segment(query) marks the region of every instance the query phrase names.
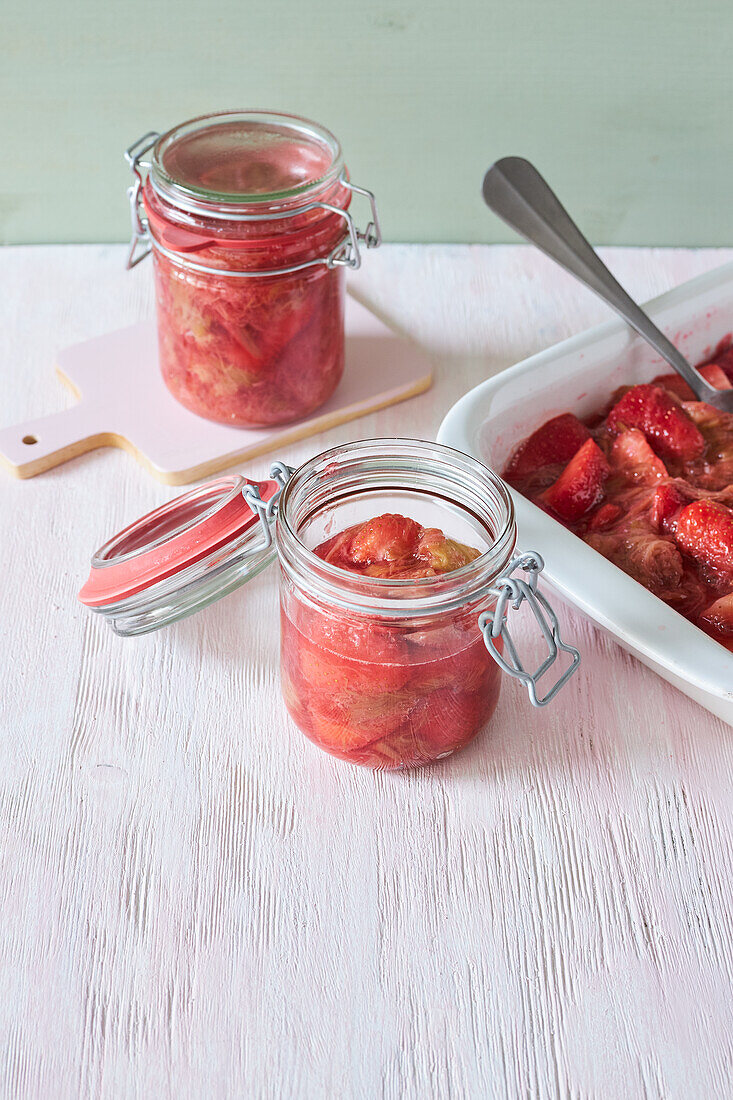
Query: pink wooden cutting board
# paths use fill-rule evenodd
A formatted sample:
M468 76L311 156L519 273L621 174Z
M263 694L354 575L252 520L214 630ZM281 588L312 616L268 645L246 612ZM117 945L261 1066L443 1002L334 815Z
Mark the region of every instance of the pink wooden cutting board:
M346 318L346 365L343 379L334 396L312 416L289 425L252 430L218 424L196 416L177 403L166 389L158 368L155 321L146 322L70 347L59 354L57 370L61 379L80 400L67 410L0 430L0 460L18 477L29 478L97 447L114 446L130 451L158 480L172 485L188 483L425 391L433 382L430 362L422 351L398 336L361 304L347 295Z

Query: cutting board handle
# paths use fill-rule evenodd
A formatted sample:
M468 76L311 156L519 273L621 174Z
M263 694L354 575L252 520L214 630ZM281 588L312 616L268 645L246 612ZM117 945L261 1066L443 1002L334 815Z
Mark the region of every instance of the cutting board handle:
M0 429L0 460L17 476L22 478L31 477L60 463L94 448L119 442L113 433L101 430L87 402L82 401L58 413Z

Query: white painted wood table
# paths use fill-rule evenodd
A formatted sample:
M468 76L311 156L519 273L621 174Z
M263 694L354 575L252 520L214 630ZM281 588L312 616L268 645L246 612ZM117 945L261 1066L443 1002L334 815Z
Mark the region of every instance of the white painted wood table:
M417 1097L719 1098L733 1093L732 732L566 611L562 623L584 652L582 671L549 709L533 712L518 686L507 682L494 724L478 743L445 764L413 774L378 775L335 761L308 744L286 717L278 697L277 584L266 574L202 614L146 639L122 640L75 602L91 551L123 523L172 496L122 452L95 452L31 481L17 482L0 472L2 689L0 693L0 1087L7 1097ZM536 254L524 248L388 247L368 258L357 284L361 297L434 354L438 378L432 393L293 447L282 457L295 465L317 448L360 436L408 434L432 438L448 405L482 377L607 316L605 308ZM53 411L70 401L51 373L55 349L145 317L153 308L149 268L125 274L121 246L8 249L0 252L0 404L4 424ZM729 258L732 253L612 249L606 256L632 293L647 297ZM259 476L269 464L262 458L246 471Z

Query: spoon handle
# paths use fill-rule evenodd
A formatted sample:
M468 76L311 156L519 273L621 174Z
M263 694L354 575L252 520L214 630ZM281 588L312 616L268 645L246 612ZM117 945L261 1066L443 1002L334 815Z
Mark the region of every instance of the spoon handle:
M483 197L487 206L514 229L592 290L628 322L684 379L699 399L718 405L721 391L716 390L701 376L620 285L592 248L543 178L530 162L520 157L507 157L497 161L486 173L483 183Z

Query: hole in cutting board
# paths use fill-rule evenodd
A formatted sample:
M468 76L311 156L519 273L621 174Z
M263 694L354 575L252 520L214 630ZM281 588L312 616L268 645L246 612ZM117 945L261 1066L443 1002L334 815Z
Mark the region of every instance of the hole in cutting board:
M27 445L31 445L35 444L39 441L36 436L29 434L22 437L22 442Z

